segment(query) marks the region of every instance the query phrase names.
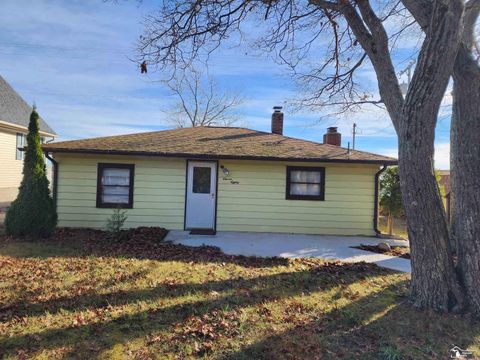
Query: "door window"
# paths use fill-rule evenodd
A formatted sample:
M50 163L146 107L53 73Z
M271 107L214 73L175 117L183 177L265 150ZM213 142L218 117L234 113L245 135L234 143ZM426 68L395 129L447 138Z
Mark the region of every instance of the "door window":
M211 192L211 167L194 167L193 170L193 190L192 188L193 193L201 193L206 194Z

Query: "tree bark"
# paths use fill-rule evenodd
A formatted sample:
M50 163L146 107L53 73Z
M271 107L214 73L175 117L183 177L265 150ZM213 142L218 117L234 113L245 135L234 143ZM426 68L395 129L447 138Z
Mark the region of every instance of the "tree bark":
M463 11L463 1L453 1L447 2L435 1L430 21L414 75L402 111L402 118L398 132L399 144L399 173L411 249L412 278L411 287L411 302L418 307L446 311L463 307L463 294L455 271L449 237L447 221L434 171L433 155L434 151L434 133L439 107L452 72L461 34L461 22Z
M417 119L424 114L410 112L412 121L404 133L417 132L422 135L408 141L406 136L399 137L399 163L403 202L404 201L411 252L412 279L410 288L412 302L416 307L433 309L445 312L452 310L456 306L463 307L463 296L456 277L449 241L447 223L440 194L436 182L433 166L433 133L426 134L425 129ZM427 141L426 137L432 139Z
M480 0L469 0L466 5L462 41L457 54L453 71L454 86L453 97L453 110L451 126L451 170L452 192L450 204L451 208L450 214L451 220L452 237L456 246L458 257L457 267L467 298L468 304L475 313L480 314L480 221L480 156L480 68L472 53L474 29L480 10ZM424 29L428 23L433 4L431 0L402 0L405 5Z
M401 94L394 68L388 55L388 40L380 20L376 16L366 0L356 1L362 15L362 20L351 6L345 5L342 9L345 17L357 39L369 57L376 72L380 94L385 104L397 132L399 144L399 171L402 196L406 214L411 252L412 278L411 285L411 300L414 305L421 308L429 308L445 312L464 307L464 298L454 266L446 217L434 172L433 156L434 152L434 133L439 108L451 75L461 36L463 8L463 0L434 1L426 23L422 26L426 35L409 90L404 101Z
M464 22L464 34L462 43L457 54L453 73L454 85L453 93L454 97L451 127L451 175L453 199L452 233L457 245L458 269L467 297L468 303L474 313L480 314L480 68L472 53L474 27L479 14L478 1L471 1L469 5L477 6L477 8L468 7Z

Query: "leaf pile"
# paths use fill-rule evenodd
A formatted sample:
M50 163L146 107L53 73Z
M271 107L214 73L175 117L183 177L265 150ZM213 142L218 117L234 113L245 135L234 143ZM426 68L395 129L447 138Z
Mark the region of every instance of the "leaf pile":
M375 245L366 245L362 244L358 246L352 246L352 248L360 249L361 250L374 252L406 259L410 259L410 250L408 247L404 246L391 246L391 250L384 250Z
M106 231L90 229L59 228L54 235L44 243L52 243L75 249L75 256L93 256L132 258L165 261L180 261L196 263L231 263L248 267L263 267L289 265L288 259L239 256L228 255L222 252L220 248L213 246L192 247L163 240L169 231L160 227L139 227L122 231L120 236L116 237ZM5 238L4 241L13 242L23 240L12 238Z
M213 342L222 339L230 339L239 335L239 313L237 310L227 311L214 310L201 316L189 316L185 322L174 324L174 334L170 340L177 343L183 343L187 341L194 341L193 349L195 353L200 354L207 353L212 350Z

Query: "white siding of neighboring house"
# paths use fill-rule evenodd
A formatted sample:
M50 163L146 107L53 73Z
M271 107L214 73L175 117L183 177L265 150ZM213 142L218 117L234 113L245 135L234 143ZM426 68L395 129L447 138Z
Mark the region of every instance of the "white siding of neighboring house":
M26 145L26 132L19 130L19 131L2 128L0 128L0 206L5 206L15 199L18 193L18 188L22 180L23 160L16 160L17 138L17 133L23 133L25 145ZM47 177L51 183L52 177L52 167L46 159Z
M18 191L18 187L22 178L23 160L16 160L16 132L0 128L0 204L9 202L15 199Z

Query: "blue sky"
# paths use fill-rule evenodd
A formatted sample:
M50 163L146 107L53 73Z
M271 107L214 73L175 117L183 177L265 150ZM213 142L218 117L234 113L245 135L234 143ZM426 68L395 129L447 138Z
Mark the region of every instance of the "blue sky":
M24 0L3 0L0 15L0 74L30 103L35 102L41 115L59 134L62 140L172 128L165 112L174 100L165 88L157 81L161 75L150 72L147 76L140 74L136 64L129 59L135 56L134 48L136 40L143 30L142 21L144 15L155 9L154 0L106 2L98 0L60 1ZM270 130L270 117L273 105L284 105L296 95L296 88L284 68L265 56L253 56L242 48L220 48L213 59L210 71L221 87L242 93L246 99L240 110L243 126L266 131ZM290 107L285 106L284 135L320 141L327 126L338 126L342 134L343 146L352 141L351 129L354 122L358 124L357 149L396 156L396 135L385 111L371 108L339 118L326 117L321 113L294 113ZM450 108L451 97L446 95L437 126L435 162L439 169L448 169ZM394 61L400 62L410 50L408 45L395 55ZM365 69L362 76L373 84L375 80L371 70Z

